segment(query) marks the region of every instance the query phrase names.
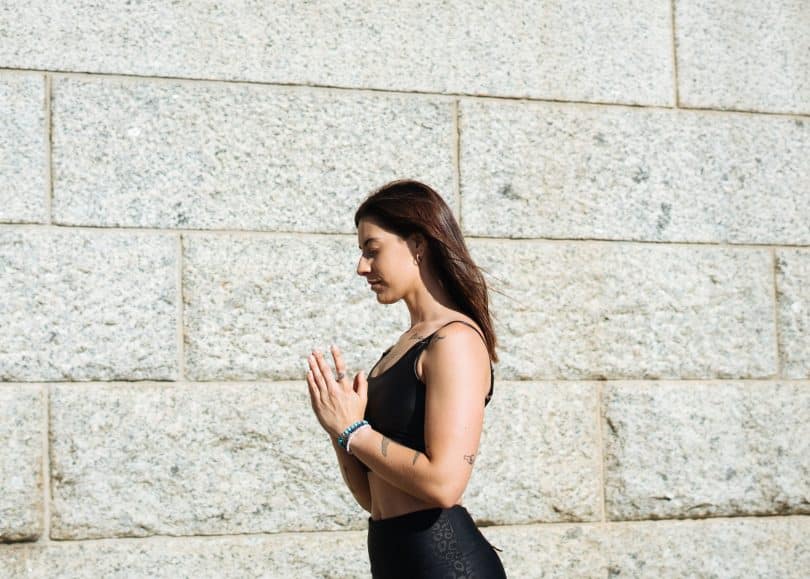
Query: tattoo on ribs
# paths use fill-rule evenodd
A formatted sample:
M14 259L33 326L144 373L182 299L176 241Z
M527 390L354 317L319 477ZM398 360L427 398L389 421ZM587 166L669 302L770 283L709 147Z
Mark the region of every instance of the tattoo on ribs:
M474 460L475 454L471 454L467 455L464 455L464 460L470 464L472 465L474 462Z
M381 452L383 456L387 456L387 449L390 442L390 441L391 440L384 436L383 437L381 441Z

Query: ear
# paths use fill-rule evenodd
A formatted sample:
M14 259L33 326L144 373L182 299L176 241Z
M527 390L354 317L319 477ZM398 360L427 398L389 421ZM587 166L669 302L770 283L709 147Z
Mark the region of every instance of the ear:
M410 239L414 250L419 254L423 254L427 248L427 240L424 235L420 231L415 233L411 234Z

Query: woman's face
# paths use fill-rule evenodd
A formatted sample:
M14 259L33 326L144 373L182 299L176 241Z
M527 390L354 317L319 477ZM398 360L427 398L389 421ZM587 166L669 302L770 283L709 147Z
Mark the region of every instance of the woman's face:
M378 301L385 303L393 303L399 300L412 286L419 273L418 266L414 264L413 244L397 235L383 229L368 219L361 219L358 226L358 243L361 254L357 268L357 274L365 277L368 282L374 284L369 287L377 294Z

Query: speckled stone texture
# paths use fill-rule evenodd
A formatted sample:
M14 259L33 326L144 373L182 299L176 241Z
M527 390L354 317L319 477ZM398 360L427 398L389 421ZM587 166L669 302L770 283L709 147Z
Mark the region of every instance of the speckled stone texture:
M465 233L486 236L757 243L810 243L810 120L740 114L545 103L489 102L463 99L460 106L461 162L461 192Z
M464 496L464 503L476 518L489 524L523 524L536 521L554 522L599 520L601 516L601 461L596 384L563 382L553 383L538 383L500 382L496 379L494 396L486 408L484 426L472 476Z
M771 257L767 249L679 246L656 244L576 243L488 240L470 240L470 251L491 281L495 327L502 348L495 375L507 379L532 380L540 379L701 378L764 378L774 376L777 368Z
M198 4L189 0L168 3L106 4L78 1L57 10L46 0L30 0L6 25L7 42L0 46L0 60L4 66L156 76L271 82L396 90L535 97L564 100L664 105L674 104L671 6L669 0L627 0L608 9L592 2L488 0L358 3L339 1L327 5L271 2Z
M45 79L42 75L0 73L0 222L46 222L48 217L46 210L47 193L45 180L46 172Z
M0 381L44 381L135 380L144 379L173 380L177 378L177 273L178 241L175 236L163 234L49 229L8 229L0 232L0 294L3 298L0 308Z
M695 577L804 579L810 560L810 517L761 517L688 521L643 522L617 525L518 525L480 528L487 540L503 551L498 553L509 577L529 578L680 577ZM57 542L0 546L0 570L11 576L31 579L74 578L78 579L148 577L157 579L182 577L219 578L370 578L365 530L239 537L127 539L98 542Z
M810 0L758 3L727 0L626 0L609 3L544 0L377 2L61 2L0 0L0 578L368 578L367 519L342 479L332 445L311 409L305 378L309 350L340 346L350 374L369 369L411 324L405 303L385 305L356 271L360 254L352 215L365 196L391 179L412 177L433 186L450 206L491 291L489 304L500 356L472 476L461 501L502 558L509 577L808 579L810 544Z
M355 274L360 252L356 237L260 236L252 237L196 235L184 235L183 282L186 358L186 377L197 380L305 379L307 356L314 347L326 353L331 343L340 347L352 378L361 368L368 372L386 348L392 345L409 326L407 308L401 303L389 306L380 304L365 279Z
M56 78L53 91L53 220L59 224L174 228L333 232L354 233L353 213L368 192L394 178L407 176L425 181L442 193L453 208L456 204L452 154L455 138L453 102L419 96L296 90L244 85Z
M604 548L608 562L607 577L625 577L664 578L675 577L805 579L810 565L810 517L804 516L787 517L765 517L649 522L606 526L610 531L607 535Z
M557 578L604 578L606 565L605 554L602 549L603 534L608 528L595 525L550 524L548 525L526 525L482 527L481 531L492 545L502 550L498 554L504 565L507 577L516 578L552 577Z
M343 482L332 445L311 410L306 381L268 384L68 385L54 387L51 403L51 470L52 508L51 537L57 539L81 539L121 536L230 534L365 528L367 512L360 508Z
M765 3L730 0L676 0L675 12L679 91L679 98L681 106L810 114L810 7L805 0L777 0Z
M806 384L752 381L741 383L608 383L605 387L604 405L605 437L605 498L607 519L615 520L782 514L810 514L810 440L805 429L810 422L810 389Z
M794 379L810 379L810 249L796 249L782 248L776 250L776 289L778 306L779 344L783 377Z
M0 384L0 472L0 541L36 540L41 535L43 526L43 458L46 402L44 390L40 385ZM2 554L0 554L0 570L2 570Z
M202 538L180 538L164 537L146 540L125 540L54 542L49 544L0 546L0 572L4 577L32 579L132 579L136 578L165 579L189 578L202 579L259 579L318 578L329 579L370 578L365 532L353 531Z

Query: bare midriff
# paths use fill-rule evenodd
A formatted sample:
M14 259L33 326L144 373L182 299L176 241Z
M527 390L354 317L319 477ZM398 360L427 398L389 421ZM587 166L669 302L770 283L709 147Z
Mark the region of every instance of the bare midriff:
M389 518L420 510L435 508L439 506L417 498L392 485L372 471L368 471L367 474L372 504L371 519L376 520Z

